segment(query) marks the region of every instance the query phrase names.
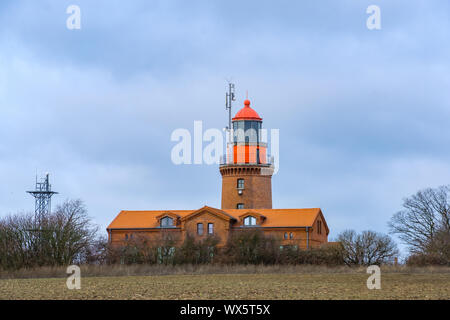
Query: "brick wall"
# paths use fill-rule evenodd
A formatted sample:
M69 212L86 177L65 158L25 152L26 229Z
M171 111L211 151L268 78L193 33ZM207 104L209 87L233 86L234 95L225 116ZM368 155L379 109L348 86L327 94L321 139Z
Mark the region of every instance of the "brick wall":
M221 241L220 240L219 247L225 244L228 238L230 223L224 219L220 218L213 214L206 212L204 212L182 223L183 234L183 238L188 234L192 235L196 239L203 239L208 236L208 224L211 223L213 224L213 235L219 237ZM198 235L197 230L197 224L203 224L203 235Z
M271 175L261 175L261 167L255 166L225 166L220 169L222 176L222 209L236 209L238 203L243 203L245 209L272 208L272 198ZM244 179L244 188L241 195L238 193L237 184L238 179Z

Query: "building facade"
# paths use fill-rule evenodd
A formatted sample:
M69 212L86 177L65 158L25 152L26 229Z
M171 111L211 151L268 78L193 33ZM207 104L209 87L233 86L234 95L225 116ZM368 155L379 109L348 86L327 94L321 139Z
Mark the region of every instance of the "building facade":
M261 138L262 118L250 106L250 101L245 99L244 106L235 116L232 120L231 138L227 147L227 152L219 167L222 178L222 194L221 209L205 206L196 210L121 211L107 228L108 236L111 243L119 245L131 239L144 237L150 240L158 241L168 236L177 244L181 244L188 234L200 240L213 235L220 239L219 246L225 245L232 232L254 229L261 230L266 234L279 239L282 245L293 245L304 249L320 246L328 242L329 229L320 208L298 209L272 209L272 191L271 182L273 171L273 164L270 157L267 153L267 143Z

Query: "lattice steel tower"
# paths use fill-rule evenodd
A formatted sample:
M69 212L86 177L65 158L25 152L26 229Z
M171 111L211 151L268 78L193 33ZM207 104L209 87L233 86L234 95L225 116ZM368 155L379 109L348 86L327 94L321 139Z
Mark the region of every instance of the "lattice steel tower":
M36 187L34 191L26 191L29 193L35 198L35 215L36 221L40 221L42 217L50 213L51 211L51 197L59 192L51 191L51 185L49 182L49 175L50 174L46 173L46 177L39 183L36 176Z

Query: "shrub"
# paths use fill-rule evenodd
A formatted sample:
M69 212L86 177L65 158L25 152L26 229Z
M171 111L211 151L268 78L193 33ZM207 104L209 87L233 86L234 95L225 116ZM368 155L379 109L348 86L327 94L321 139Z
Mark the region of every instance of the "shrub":
M222 251L222 257L221 261L225 263L238 264L274 264L279 261L280 253L280 246L278 241L271 237L266 235L260 230L250 230L242 230L234 231L229 238L225 247Z
M213 262L213 261L218 253L217 245L221 239L215 236L208 236L202 240L196 241L194 237L188 234L185 239L183 243L180 247L175 249L175 264L204 264Z
M450 264L448 260L444 259L441 255L437 254L429 253L416 253L418 254L413 254L408 257L406 261L406 264L410 266L420 266L418 267L426 266L437 265L446 266L444 265L450 266Z

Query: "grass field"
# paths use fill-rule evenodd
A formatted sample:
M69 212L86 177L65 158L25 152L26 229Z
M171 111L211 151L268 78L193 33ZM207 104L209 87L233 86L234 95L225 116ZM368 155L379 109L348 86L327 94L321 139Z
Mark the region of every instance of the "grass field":
M307 270L299 273L289 269L274 275L269 268L265 273L203 274L182 274L139 276L114 276L102 277L94 276L81 278L81 290L67 290L65 278L4 279L0 280L0 299L450 299L450 272L410 272L403 273L399 270L395 272L381 272L381 290L367 290L366 282L369 275L360 270L348 272L340 270L314 273Z

